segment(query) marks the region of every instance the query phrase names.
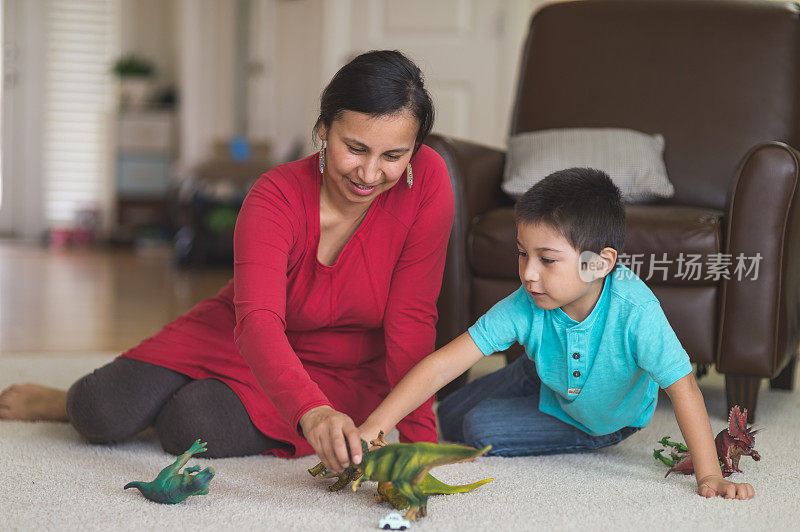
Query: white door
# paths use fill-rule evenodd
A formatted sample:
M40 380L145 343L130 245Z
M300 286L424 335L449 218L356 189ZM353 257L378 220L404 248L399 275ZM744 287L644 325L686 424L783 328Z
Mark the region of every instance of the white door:
M8 177L11 167L12 160L10 157L12 153L10 136L11 112L15 106L10 105L14 94L13 89L16 82L17 57L15 44L6 40L7 35L4 26L7 15L5 11L11 3L3 2L0 6L0 43L2 43L2 51L0 55L0 235L7 235L13 233L13 215L11 198L13 197L12 182Z
M399 49L413 59L423 71L428 88L433 97L437 114L433 131L491 145L505 146L520 51L530 13L540 0L509 0L497 1L475 0L342 0L326 4L323 21L326 61L324 77L329 79L337 65L341 65L357 53L373 49Z
M40 238L43 230L42 144L43 90L45 47L45 0L3 0L3 85L1 123L3 199L0 209L0 233L27 238Z

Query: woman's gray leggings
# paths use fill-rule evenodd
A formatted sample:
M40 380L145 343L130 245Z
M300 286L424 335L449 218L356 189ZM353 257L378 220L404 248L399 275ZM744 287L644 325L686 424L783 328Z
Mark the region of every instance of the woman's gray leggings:
M150 426L154 426L164 450L172 454L181 455L198 439L207 442L207 451L202 457L215 458L254 455L285 445L264 435L253 424L239 398L227 385L216 379L194 380L180 373L155 365L127 358L119 358L74 383L67 393L66 409L68 418L75 429L92 443L117 443L131 438Z

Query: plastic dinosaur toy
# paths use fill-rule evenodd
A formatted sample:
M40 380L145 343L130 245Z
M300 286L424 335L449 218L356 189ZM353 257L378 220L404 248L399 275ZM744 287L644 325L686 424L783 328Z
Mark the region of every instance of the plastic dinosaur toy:
M441 445L423 442L408 444L403 443L387 444L381 431L377 440L368 444L362 440L363 456L361 463L347 468L341 473L334 473L326 469L322 463L308 470L311 475L326 478L338 477L337 481L328 488L332 491L338 491L354 480L353 491L365 480L374 480L379 482L378 489L375 499L379 502L388 501L398 509L409 508L403 518L411 520L427 515L427 500L430 495L460 493L471 491L494 479L485 479L472 484L453 486L443 483L427 472L435 466L471 460L488 452L490 445L480 450L458 445Z
M465 493L473 490L493 480L492 478L484 479L474 483L462 485L449 485L437 479L428 473L423 479L419 487L422 492L425 496L446 494ZM393 505L396 509L401 510L410 507L409 500L401 494L399 490L393 486L392 482L387 481L383 482L379 482L375 499L378 503L386 501Z
M181 474L180 470L194 454L206 452L206 443L196 440L190 449L178 457L176 461L162 470L152 482L133 481L125 485L124 490L133 487L138 488L144 497L158 503L167 504L176 504L193 495L204 495L208 493L208 486L215 474L213 468L209 467L200 471L199 465L188 468Z
M749 454L756 462L762 458L754 448L754 435L760 431L747 426L747 409L742 410L739 406L733 406L729 414L728 427L719 432L715 439L716 448L723 476L727 477L736 472L742 472L738 467L741 456ZM690 475L694 473L693 463L688 449L684 444L670 441L667 435L658 442L665 448L670 448L670 457L662 455L664 449L654 449L653 454L654 458L661 461L670 467L665 477L674 472Z

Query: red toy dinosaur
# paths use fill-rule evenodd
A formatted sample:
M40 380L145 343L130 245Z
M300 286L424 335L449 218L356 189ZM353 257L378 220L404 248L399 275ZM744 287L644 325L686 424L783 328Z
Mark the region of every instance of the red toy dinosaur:
M719 432L715 439L715 443L722 472L724 477L728 477L734 472L742 472L738 467L739 462L742 455L749 455L756 461L760 460L760 455L754 448L754 436L760 430L753 430L753 427L747 428L747 409L742 410L739 406L734 406L729 413L728 427ZM693 463L687 447L680 443L671 442L666 436L659 441L664 447L671 447L670 457L662 456L663 449L656 449L653 453L654 457L670 467L665 476L667 476L672 472L677 472L689 475L694 473Z

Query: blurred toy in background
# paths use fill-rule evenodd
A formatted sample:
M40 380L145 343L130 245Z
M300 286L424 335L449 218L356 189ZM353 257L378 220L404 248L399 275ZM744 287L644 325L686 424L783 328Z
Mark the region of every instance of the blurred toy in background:
M715 439L716 448L723 476L727 477L736 472L742 472L738 467L741 456L749 454L756 462L762 458L754 448L755 436L761 429L756 430L752 427L747 428L747 409L742 410L739 406L733 406L729 414L728 427L719 432ZM654 449L653 457L670 467L665 477L674 472L690 475L694 473L693 463L688 449L684 444L670 441L667 435L658 442L665 448L669 448L670 456L663 456L664 449Z
M238 136L227 140L221 140L215 143L211 154L201 163L193 168L180 183L180 187L172 197L171 211L176 229L173 243L175 263L180 266L233 266L233 236L236 219L247 193L255 181L275 164L270 143L263 141L254 141Z

